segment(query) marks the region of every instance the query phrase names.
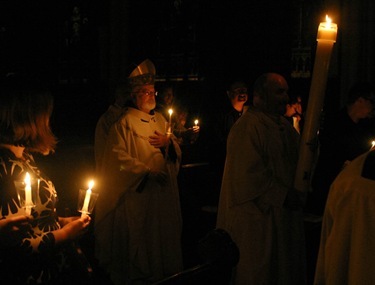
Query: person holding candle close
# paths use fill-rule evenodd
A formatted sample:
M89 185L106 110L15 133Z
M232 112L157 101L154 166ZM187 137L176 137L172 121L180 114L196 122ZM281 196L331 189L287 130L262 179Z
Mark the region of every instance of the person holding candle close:
M302 193L294 189L293 185L298 153L299 136L284 116L288 99L288 85L283 76L275 73L267 73L260 76L254 83L253 104L249 109L232 127L229 133L227 144L227 152L219 203L217 221L217 228L222 228L228 232L238 247L240 252L239 262L233 272L232 284L258 285L263 284L278 284L299 285L306 284L305 249L302 208L303 204Z
M160 90L158 97L156 111L162 113L171 126L173 134L178 138L178 142L180 146L184 146L195 143L198 138L200 130L198 125L191 127L187 127L186 125L189 115L189 110L181 104L177 104L175 97L175 88L170 82L160 86ZM169 112L172 111L172 113Z
M156 106L154 85L155 67L149 59L134 67L128 78L131 87L130 98L124 115L110 128L101 170L101 179L99 195L101 199L97 201L95 216L95 235L96 255L100 265L109 275L114 284L150 284L182 270L181 230L182 226L177 178L181 157L181 152L175 136L166 133L166 125L167 121L161 113L153 111Z
M54 151L56 139L50 129L49 120L52 110L52 98L49 92L35 81L16 75L10 75L1 80L0 105L0 276L2 284L67 284L72 282L74 269L70 267L70 257L67 253L70 243L85 233L90 221L90 217L71 217L65 218L57 217L55 206L57 199L57 194L53 184L37 167L31 153L38 153L46 155ZM30 216L26 215L26 209L21 207L17 194L15 181L24 181L27 172L32 180L39 180L39 184L30 183L31 191L34 186L38 195L33 203Z

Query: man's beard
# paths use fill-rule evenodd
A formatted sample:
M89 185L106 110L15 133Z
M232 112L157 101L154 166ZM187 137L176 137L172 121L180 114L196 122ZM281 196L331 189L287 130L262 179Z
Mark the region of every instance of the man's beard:
M143 103L142 108L142 109L151 111L152 111L154 108L155 110L156 104L155 100L154 102L147 102Z

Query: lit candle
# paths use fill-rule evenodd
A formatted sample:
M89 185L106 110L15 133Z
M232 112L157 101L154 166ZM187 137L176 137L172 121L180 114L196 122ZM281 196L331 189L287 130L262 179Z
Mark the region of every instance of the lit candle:
M200 122L196 119L194 122L196 127L198 126L198 122Z
M169 120L168 133L169 133L173 132L171 131L172 125L172 118L173 110L171 109L168 110L169 116Z
M326 22L320 23L317 36L317 48L311 83L309 96L304 126L300 143L299 158L295 177L294 186L297 189L305 192L309 190L313 163L317 147L317 135L319 128L320 116L324 101L325 90L327 81L330 60L333 46L336 41L337 31L337 25L331 22L330 18L326 15Z
M82 209L82 213L81 217L88 214L88 210L91 194L92 190L91 190L94 185L94 181L92 179L89 183L89 187L86 193Z
M25 206L26 214L29 215L31 214L31 209L33 205L32 200L31 184L31 180L30 176L28 172L26 172L25 181L24 179L25 185Z
M375 141L374 139L371 143L370 152L375 146Z
M331 22L333 21L326 15L326 22L321 22L318 29L317 39L318 43L320 41L328 41L333 44L334 43L336 42L337 32L337 24Z

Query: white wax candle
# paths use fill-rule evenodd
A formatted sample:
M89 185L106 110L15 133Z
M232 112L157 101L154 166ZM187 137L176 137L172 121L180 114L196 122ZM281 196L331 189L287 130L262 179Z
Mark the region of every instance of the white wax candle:
M326 17L326 22L321 22L318 29L317 39L318 43L320 41L325 41L336 42L337 32L337 24L331 22L331 20L327 15Z
M31 184L31 180L30 176L28 172L26 172L25 181L24 179L25 185L25 204L27 210L29 207L31 211L32 204L33 206L32 199Z
M86 193L82 209L82 214L81 216L87 215L89 212L88 213L89 204L91 196L92 190L91 190L94 184L95 183L91 180L89 183L89 187Z
M91 189L88 189L86 192L86 193L83 206L82 209L82 213L88 213L88 208L90 200L92 190L91 192Z
M301 191L307 192L309 189L312 170L315 154L317 148L316 144L321 112L323 106L329 66L333 46L336 41L337 31L337 25L331 22L327 15L326 22L320 23L317 36L317 47L313 71L304 126L301 137L299 156L295 178L294 187Z
M169 116L169 122L168 129L168 133L171 133L172 131L172 118L173 110L171 109L168 110Z

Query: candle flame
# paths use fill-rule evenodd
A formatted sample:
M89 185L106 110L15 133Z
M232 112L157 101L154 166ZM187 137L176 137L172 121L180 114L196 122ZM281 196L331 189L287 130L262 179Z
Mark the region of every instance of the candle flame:
M372 146L372 148L375 147L375 140L371 142Z
M326 15L326 27L327 29L331 28L332 19L327 16L329 15Z
M30 185L31 181L31 180L30 176L28 172L26 172L24 183L25 181L25 184Z
M194 122L197 127L199 121L196 119Z
M171 109L169 109L168 112L171 116L173 112L173 110Z
M91 191L91 189L92 189L94 185L94 181L92 180L90 180L89 185L89 189L87 189Z

